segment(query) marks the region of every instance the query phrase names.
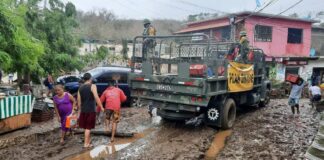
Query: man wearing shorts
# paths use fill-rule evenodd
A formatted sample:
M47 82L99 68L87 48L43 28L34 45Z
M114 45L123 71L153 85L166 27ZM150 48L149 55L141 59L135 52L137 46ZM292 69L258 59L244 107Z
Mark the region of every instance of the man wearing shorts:
M96 116L96 103L98 104L102 111L104 111L104 109L100 101L99 97L97 93L97 89L96 85L93 85L92 82L91 78L91 74L87 73L85 73L83 77L84 83L79 89L78 94L78 99L77 97L78 103L78 107L81 107L81 112L79 118L79 127L84 129L85 130L84 135L84 148L89 148L93 146L90 143L90 130L94 128L95 128Z
M105 90L100 98L101 102L106 104L105 107L106 120L106 124L105 128L107 132L110 124L110 121L112 121L112 129L111 142L114 142L114 137L116 132L117 124L120 120L120 113L121 103L125 101L126 101L127 98L122 90L114 86L112 82L108 82L108 88Z
M321 91L320 87L316 85L317 84L313 82L311 87L309 87L309 95L312 106L313 107L314 102L319 102L321 99Z
M299 79L298 79L296 84L292 84L292 87L288 101L288 103L291 108L293 115L295 115L295 107L298 115L300 114L299 107L299 100L301 96L302 91L305 85L305 83L303 79L299 77Z

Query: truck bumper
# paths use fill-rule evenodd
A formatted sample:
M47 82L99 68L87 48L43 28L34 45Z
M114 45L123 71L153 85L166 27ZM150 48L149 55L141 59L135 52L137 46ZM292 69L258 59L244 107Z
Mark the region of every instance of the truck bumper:
M163 118L173 120L185 120L193 118L197 116L198 116L201 111L201 107L194 106L188 105L179 104L158 102L154 101L153 104L153 106L157 108L157 114Z
M171 120L175 120L180 121L187 120L193 118L197 116L197 114L189 112L177 112L165 110L158 110L157 112L158 116L162 116L160 117Z

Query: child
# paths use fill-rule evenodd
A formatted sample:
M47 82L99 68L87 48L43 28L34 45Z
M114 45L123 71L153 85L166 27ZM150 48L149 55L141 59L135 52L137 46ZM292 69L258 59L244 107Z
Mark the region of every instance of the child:
M116 87L111 83L113 82L109 82L108 85L108 87L104 92L100 98L101 102L106 102L105 108L106 118L106 122L105 129L107 132L112 118L113 125L112 123L112 129L111 142L114 142L114 138L116 131L118 121L119 123L120 117L120 113L121 103L125 101L126 101L127 98L122 90Z
M58 118L58 120L61 124L61 129L62 133L61 134L61 138L60 143L64 145L64 141L66 133L69 129L65 127L66 122L66 118L71 115L72 115L72 109L75 108L76 104L76 102L72 95L66 92L65 93L62 85L56 85L55 88L55 92L56 94L53 99L54 101L55 110L57 114Z

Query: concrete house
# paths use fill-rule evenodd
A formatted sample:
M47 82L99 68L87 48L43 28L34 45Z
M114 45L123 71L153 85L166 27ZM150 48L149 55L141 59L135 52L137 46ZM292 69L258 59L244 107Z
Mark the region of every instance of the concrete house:
M317 21L289 17L285 16L250 12L240 12L229 15L222 16L217 18L190 23L188 23L186 27L176 32L175 34L203 33L208 35L213 41L222 42L231 41L231 34L233 34L235 38L234 40L238 41L240 31L246 31L251 46L263 49L263 50L267 56L267 61L275 62L270 70L270 77L283 82L287 73L292 73L306 75L305 71L305 67L310 59L312 23ZM235 24L235 29L231 30L231 24Z

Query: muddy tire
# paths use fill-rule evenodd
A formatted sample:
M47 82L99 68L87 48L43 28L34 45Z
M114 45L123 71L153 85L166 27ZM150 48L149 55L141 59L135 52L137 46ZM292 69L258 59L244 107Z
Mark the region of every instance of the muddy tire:
M234 100L230 98L228 99L227 99L224 105L221 122L221 128L224 129L228 129L233 127L236 117L236 105Z
M271 98L270 97L270 91L271 90L267 89L265 95L265 100L264 101L260 101L259 106L260 107L264 107L268 104L269 104Z

